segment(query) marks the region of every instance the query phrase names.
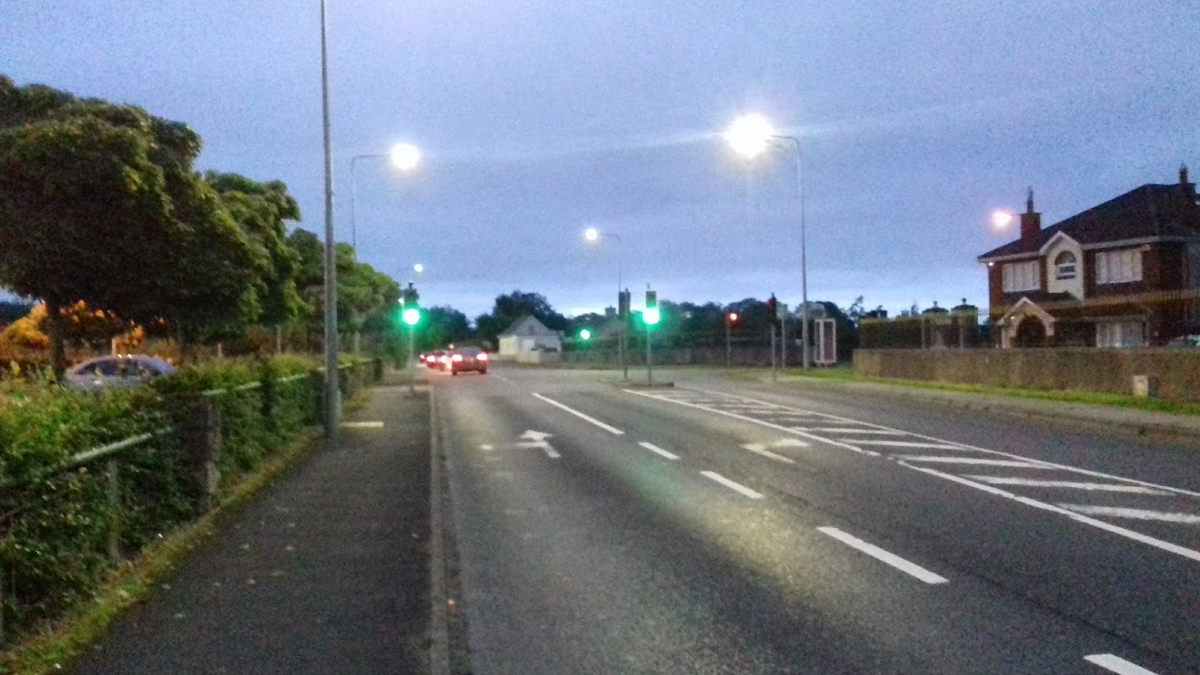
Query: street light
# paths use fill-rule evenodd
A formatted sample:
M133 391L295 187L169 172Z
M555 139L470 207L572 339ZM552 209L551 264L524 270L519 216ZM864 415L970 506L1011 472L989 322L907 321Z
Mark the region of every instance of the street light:
M320 25L321 71L325 219L324 293L325 327L324 333L325 365L325 408L326 436L336 439L340 410L340 398L338 364L338 344L336 298L336 262L334 252L333 188L328 65L327 24L326 0L320 0Z
M810 368L809 322L807 286L805 205L803 183L801 144L797 137L778 134L769 121L760 115L750 114L735 119L724 135L725 140L735 152L748 159L752 159L760 155L768 149L772 140L789 142L794 146L799 204L802 289L802 363L805 370Z
M409 143L402 142L394 145L388 154L365 154L353 156L350 163L351 169L351 244L357 256L356 235L356 175L355 168L358 161L365 159L373 159L388 158L396 169L405 172L409 172L415 169L420 160L420 153L417 147Z
M622 270L622 259L623 247L621 237L615 233L603 232L592 227L586 229L584 235L586 240L590 242L596 242L602 237L615 239L618 245L618 273L617 277L618 283L618 317L620 321L620 331L618 339L619 355L619 362L624 374L624 378L628 380L628 368L625 357L626 349L625 317L620 317L621 299L623 291Z
M995 230L1003 230L1010 224L1014 217L1012 213L1004 210L994 210L991 215L991 222Z

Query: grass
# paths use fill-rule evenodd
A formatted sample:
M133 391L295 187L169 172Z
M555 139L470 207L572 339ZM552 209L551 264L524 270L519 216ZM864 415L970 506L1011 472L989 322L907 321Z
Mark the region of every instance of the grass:
M797 377L837 381L875 383L913 388L1010 397L1015 398L1068 403L1081 403L1184 415L1200 415L1200 404L1164 401L1160 399L1135 397L1131 395L1101 392L990 387L944 382L864 377L856 375L850 366L840 366L835 368L813 369L802 376L788 375L788 380ZM740 379L760 379L763 369L737 371L730 376Z
M246 503L307 452L322 431L310 427L270 457L258 470L242 479L222 496L215 509L195 521L165 535L142 551L136 559L123 562L94 597L93 601L82 606L37 634L32 635L0 655L0 673L38 675L55 672L104 634L111 623L122 611L145 598L159 580L169 575L188 553L215 532L218 519Z

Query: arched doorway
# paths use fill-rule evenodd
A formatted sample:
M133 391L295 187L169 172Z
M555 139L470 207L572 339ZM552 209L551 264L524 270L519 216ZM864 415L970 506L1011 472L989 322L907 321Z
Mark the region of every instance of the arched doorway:
M1024 316L1017 326L1013 346L1018 347L1042 347L1046 346L1047 340L1047 336L1045 327L1038 317L1032 316Z

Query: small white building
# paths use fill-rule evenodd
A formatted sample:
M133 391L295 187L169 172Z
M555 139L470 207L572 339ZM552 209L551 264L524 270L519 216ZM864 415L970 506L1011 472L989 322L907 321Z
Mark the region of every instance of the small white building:
M513 323L505 332L498 336L498 355L501 359L529 363L555 362L560 359L562 347L562 334L548 328L535 317L531 315L527 315Z

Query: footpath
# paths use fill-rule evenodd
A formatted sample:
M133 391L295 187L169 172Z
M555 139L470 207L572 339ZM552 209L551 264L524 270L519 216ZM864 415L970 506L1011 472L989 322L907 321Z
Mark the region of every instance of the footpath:
M928 403L1032 417L1049 418L1108 427L1134 433L1160 433L1200 437L1200 416L1186 415L1101 404L1077 402L1068 402L929 388L874 382L864 382L795 375L781 375L778 382L791 384L800 383L817 391L821 390L896 397Z
M412 396L396 375L390 375L384 386L373 388L369 405L346 415L336 444L323 440L242 510L224 516L211 536L144 602L121 615L106 636L66 670L80 675L164 673L359 674L426 672L429 655L430 602L430 399L427 390Z

